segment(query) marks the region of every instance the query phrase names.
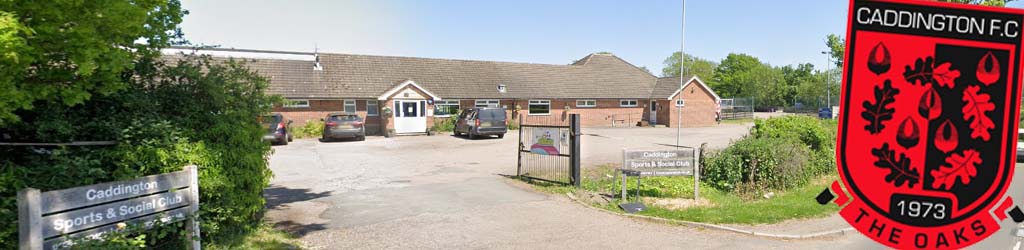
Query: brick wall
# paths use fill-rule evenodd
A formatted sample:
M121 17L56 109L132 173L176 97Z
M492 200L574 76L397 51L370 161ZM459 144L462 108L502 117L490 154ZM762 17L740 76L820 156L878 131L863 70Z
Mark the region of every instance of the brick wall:
M645 110L649 104L649 99L637 99L637 107L620 107L620 99L585 99L597 101L596 107L576 107L576 99L532 99L550 101L550 112L546 115L529 114L529 99L514 100L510 99L501 99L498 104L507 109L509 119L523 119L524 123L536 124L559 125L568 124L569 114L581 114L581 126L588 127L609 127L614 119L616 126L635 126L639 121L648 119ZM475 99L460 99L460 109L465 109L475 107ZM510 122L518 122L518 120L510 120ZM439 122L443 119L435 119Z
M697 83L693 83L686 86L684 90L672 100L665 104L671 107L665 110L670 119L663 122L660 118L661 112L659 112L659 124L667 125L670 127L676 127L679 122L677 119L680 108L675 106L676 100L682 98L686 104L682 108L682 127L703 127L716 125L715 116L717 108L717 104L714 98L708 91L701 87Z
M339 99L337 100L309 100L310 106L305 108L285 108L277 105L272 111L281 113L286 119L290 119L294 121L292 125L294 127L302 126L311 121L318 121L326 117L328 113L344 111L344 100ZM364 118L367 135L380 135L382 121L379 116L368 116L368 107L367 102L373 100L363 99L355 99L356 103L356 113L360 116ZM378 105L378 114L383 106Z

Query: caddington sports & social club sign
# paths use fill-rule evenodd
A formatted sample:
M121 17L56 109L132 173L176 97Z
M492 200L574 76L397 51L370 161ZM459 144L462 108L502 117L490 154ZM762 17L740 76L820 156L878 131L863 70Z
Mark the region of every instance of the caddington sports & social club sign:
M833 202L841 206L840 215L853 227L867 237L885 246L900 249L958 249L970 246L991 236L1001 229L1000 222L1011 218L1019 224L1024 218L1020 209L1007 192L1014 173L1021 90L1021 45L1024 10L926 1L854 1L850 2L837 146L837 162L840 179L818 197L819 203Z

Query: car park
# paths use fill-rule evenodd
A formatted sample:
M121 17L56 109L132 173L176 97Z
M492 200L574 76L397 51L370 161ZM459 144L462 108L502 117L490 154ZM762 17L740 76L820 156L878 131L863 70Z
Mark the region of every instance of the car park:
M361 141L365 140L365 122L363 118L356 114L352 113L329 113L326 118L321 120L325 122L323 132L322 141L329 141L339 139L355 139Z
M454 131L454 135L465 135L471 139L475 139L481 136L489 136L493 135L502 139L507 132L507 116L504 108L470 108L462 111L455 125Z
M273 145L286 145L293 140L292 134L290 133L292 120L286 120L282 114L278 113L272 114L260 117L261 124L267 129L266 132L262 138L265 141L269 141Z

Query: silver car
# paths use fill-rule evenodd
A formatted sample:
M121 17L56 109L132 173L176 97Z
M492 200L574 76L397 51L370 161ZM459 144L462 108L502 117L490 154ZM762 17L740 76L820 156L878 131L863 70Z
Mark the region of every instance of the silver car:
M337 139L353 138L360 141L365 140L365 131L364 120L356 114L348 113L330 113L323 121L325 122L322 141L329 141Z

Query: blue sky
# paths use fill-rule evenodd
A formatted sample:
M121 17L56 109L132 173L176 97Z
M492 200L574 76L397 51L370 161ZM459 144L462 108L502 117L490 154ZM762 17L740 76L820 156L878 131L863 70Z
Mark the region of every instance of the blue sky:
M681 1L559 0L478 1L460 0L430 1L406 0L309 0L303 1L183 0L183 6L192 13L184 18L182 27L187 39L198 44L219 45L230 48L300 51L312 51L316 46L323 52L562 64L567 64L592 52L609 51L638 66L645 66L660 75L663 59L680 48ZM824 38L829 33L844 34L848 1L834 0L738 1L692 0L686 2L686 29L685 50L691 54L717 61L732 52L751 54L775 66L810 62L822 68L826 65ZM1024 3L1011 3L1015 7L1023 7Z

